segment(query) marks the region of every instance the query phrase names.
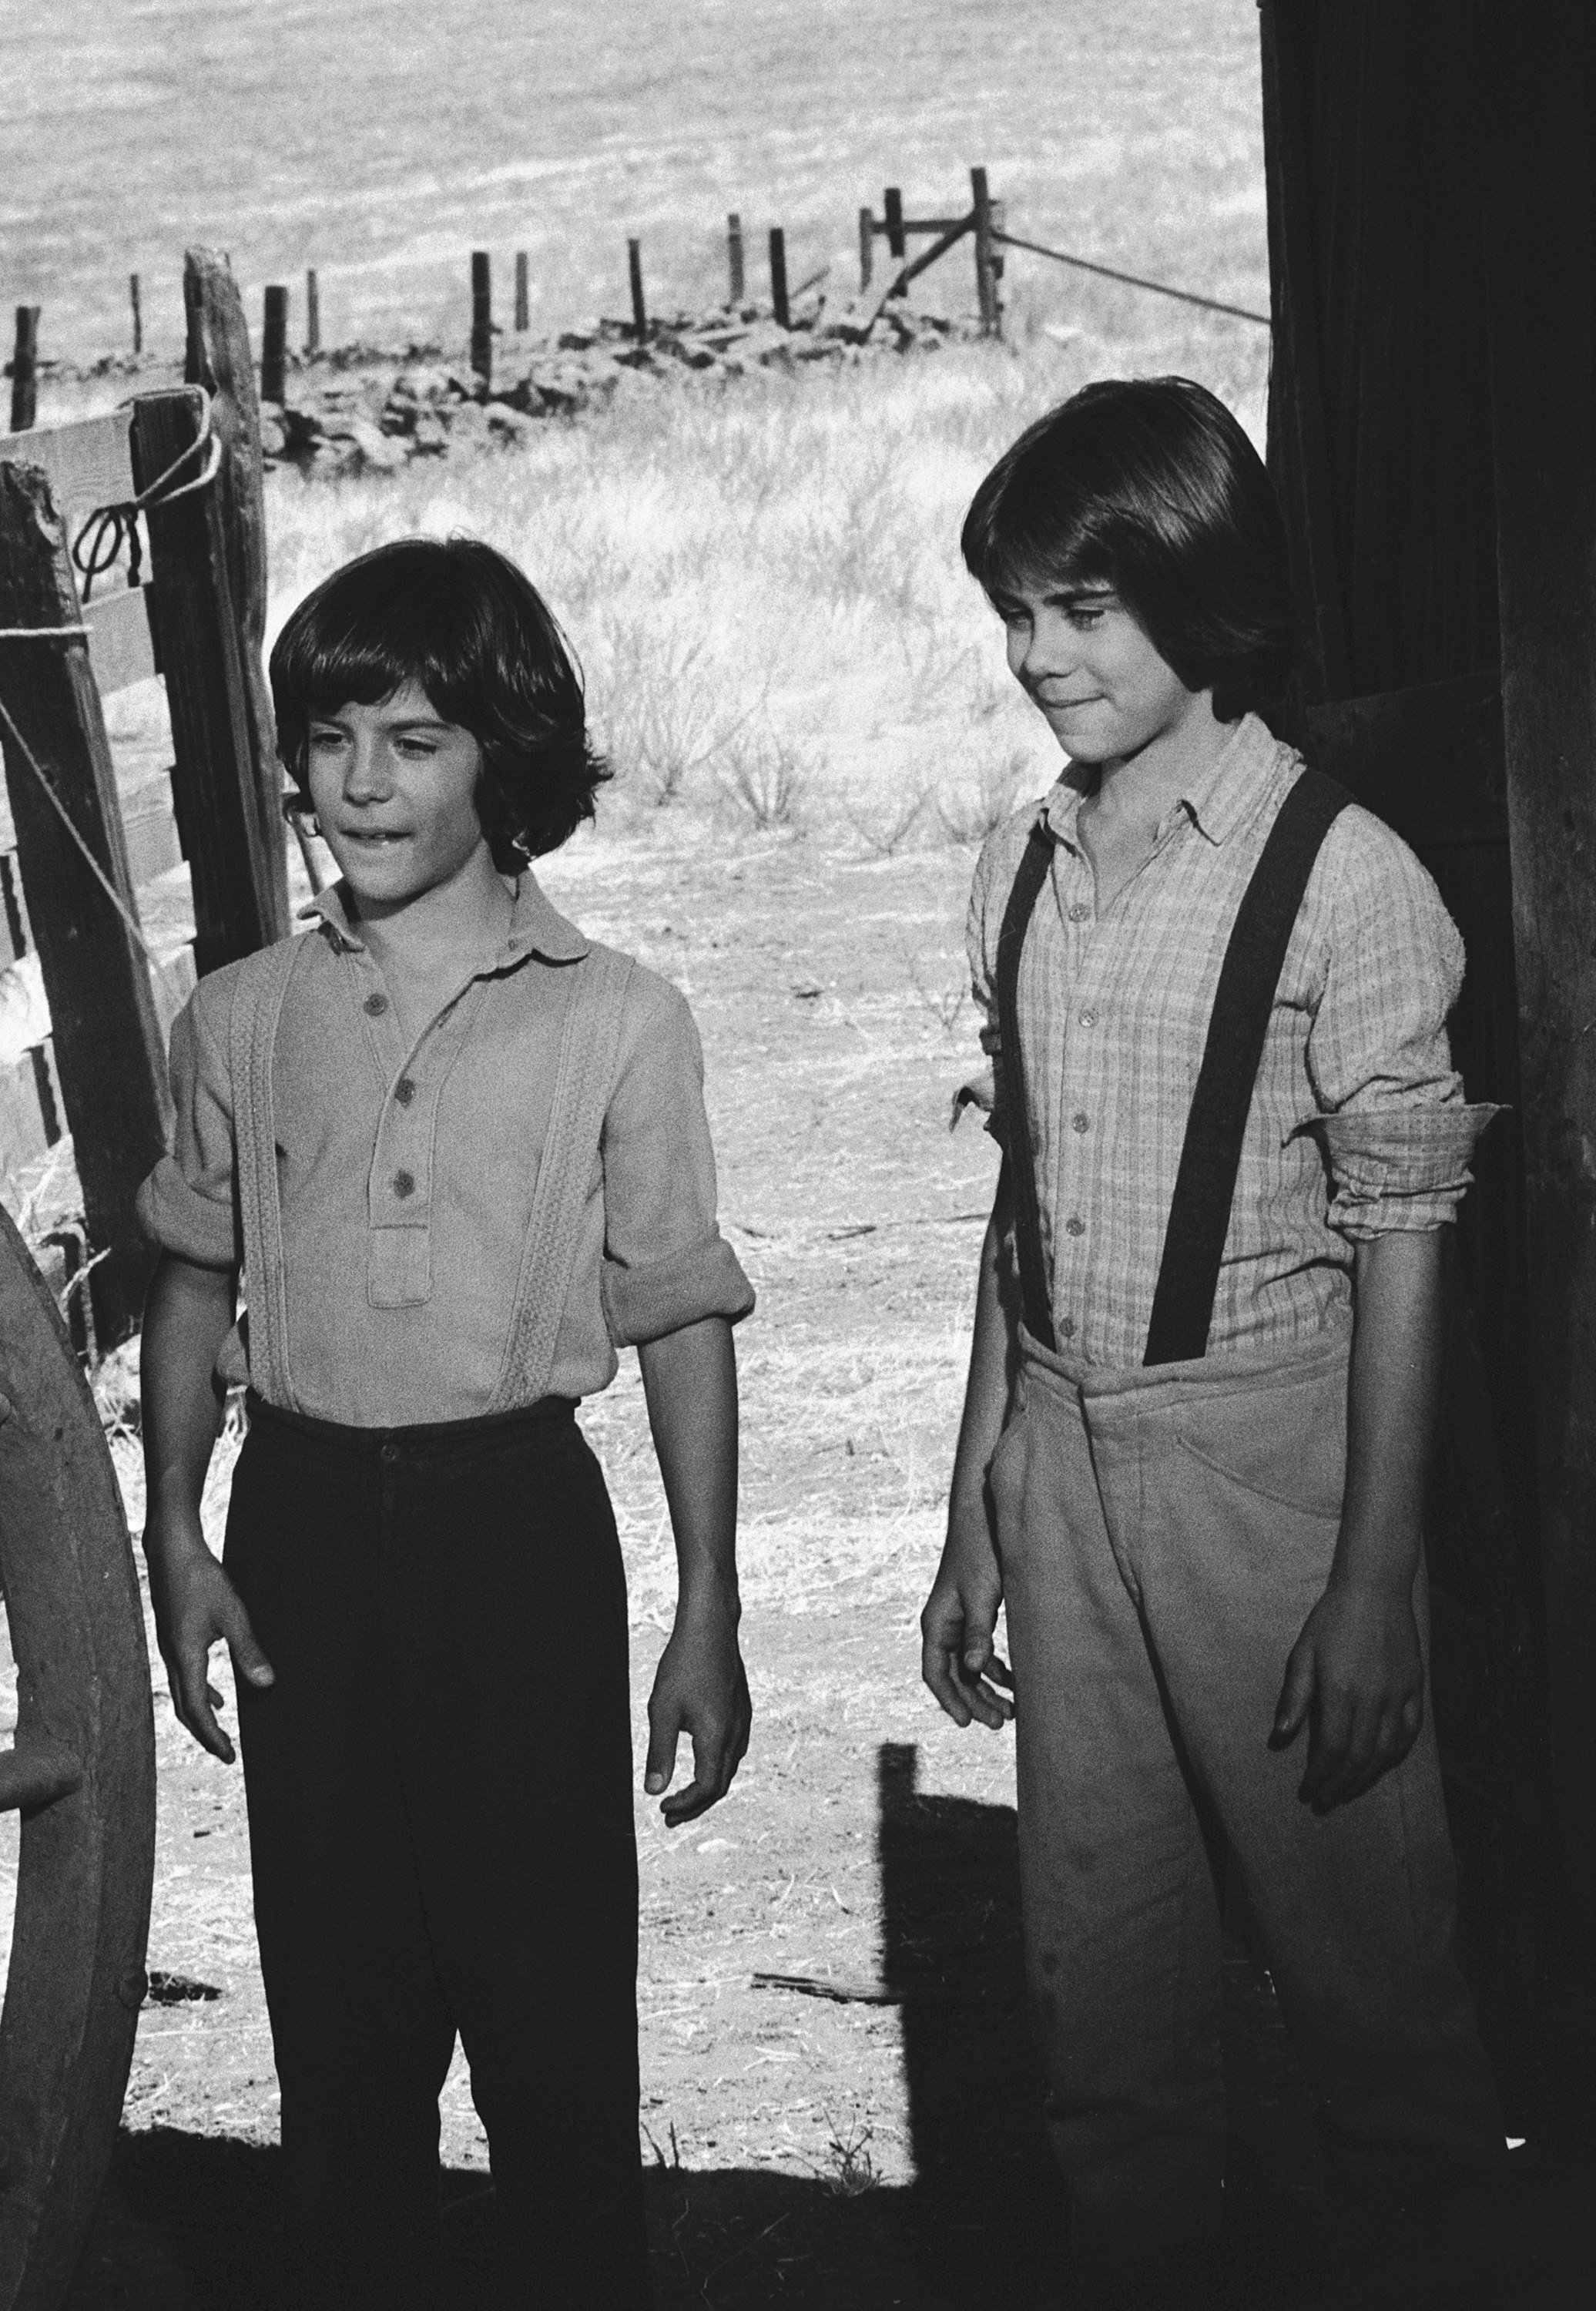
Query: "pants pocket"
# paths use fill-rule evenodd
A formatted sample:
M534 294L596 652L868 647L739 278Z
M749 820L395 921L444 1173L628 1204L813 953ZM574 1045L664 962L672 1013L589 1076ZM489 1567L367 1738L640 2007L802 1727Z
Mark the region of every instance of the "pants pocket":
M1174 1437L1182 1452L1242 1492L1311 1518L1339 1522L1343 1508L1347 1457L1347 1374L1339 1365L1329 1373L1276 1387L1227 1392L1182 1407Z

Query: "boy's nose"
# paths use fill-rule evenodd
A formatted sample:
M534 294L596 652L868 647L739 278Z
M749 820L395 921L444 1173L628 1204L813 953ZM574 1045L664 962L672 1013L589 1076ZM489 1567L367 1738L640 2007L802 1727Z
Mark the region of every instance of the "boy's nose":
M379 799L391 791L392 782L386 760L385 751L379 742L358 733L350 752L344 781L345 796L351 799Z

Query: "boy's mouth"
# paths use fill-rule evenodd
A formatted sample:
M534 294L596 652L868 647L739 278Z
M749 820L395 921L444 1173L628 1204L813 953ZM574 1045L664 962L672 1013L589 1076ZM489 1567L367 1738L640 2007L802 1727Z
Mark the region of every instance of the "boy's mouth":
M409 832L405 830L376 830L346 828L342 830L343 839L362 845L375 848L389 846L410 839Z

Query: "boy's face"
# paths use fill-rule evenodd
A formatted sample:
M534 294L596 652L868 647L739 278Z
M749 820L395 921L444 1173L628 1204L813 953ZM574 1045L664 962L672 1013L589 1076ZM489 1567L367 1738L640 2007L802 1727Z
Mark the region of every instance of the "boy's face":
M1208 693L1190 692L1161 656L1141 626L1109 587L1077 583L1060 589L1007 588L993 597L1006 626L1007 664L1072 760L1103 763L1138 754L1154 739L1179 728L1188 717L1203 711Z
M320 831L364 915L379 917L455 878L489 851L475 801L482 767L481 749L471 733L441 719L419 684L411 680L376 705L348 703L333 714L312 717L309 728L306 779Z

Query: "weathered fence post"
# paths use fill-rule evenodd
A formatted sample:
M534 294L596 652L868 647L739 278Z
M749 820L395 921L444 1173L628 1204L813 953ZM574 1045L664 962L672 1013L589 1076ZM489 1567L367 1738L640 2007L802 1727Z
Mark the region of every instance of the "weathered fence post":
M222 517L227 576L242 674L260 856L272 885L269 938L288 932L285 834L282 808L283 782L263 655L266 610L266 551L258 406L247 325L236 284L225 258L200 247L185 253L185 299L188 327L187 379L203 387L212 397L211 424L222 447L216 488ZM146 482L161 469L156 464L144 470Z
M0 731L23 888L50 1013L56 1060L91 1242L109 1255L95 1272L97 1331L106 1344L124 1336L138 1315L153 1258L133 1221L136 1185L163 1153L170 1118L163 1052L145 959L127 925L137 920L109 748L64 527L46 473L31 464L0 461L0 628L26 630L26 638L0 638L0 693L22 746ZM88 859L92 858L118 896L115 903Z
M771 230L769 237L769 257L773 315L779 326L785 329L790 327L783 229L777 227Z
M873 272L873 245L875 235L875 219L869 206L861 206L859 213L859 284L861 295L870 288Z
M314 268L308 268L306 274L306 327L305 353L313 356L320 352L320 318L318 271Z
M741 219L739 213L730 213L728 216L728 302L734 307L742 305L746 291L744 247Z
M901 188L888 186L884 192L884 213L890 256L901 261L906 254L906 241L903 226L903 198Z
M132 323L132 350L135 356L142 354L143 338L140 275L136 271L130 273L129 281Z
M214 486L153 504L147 510L156 626L172 729L174 807L192 880L196 971L205 973L283 936L289 925L277 893L283 846L280 807L270 846L262 825L251 746L240 630L232 598L223 501ZM196 440L203 422L203 406L194 392L185 389L138 397L131 435L136 480L144 488Z
M515 283L514 326L518 334L524 334L529 327L529 289L528 252L517 251L515 257Z
M471 368L485 385L491 382L493 366L491 267L489 253L476 250L471 257L472 318L469 356Z
M260 396L263 402L282 406L285 398L288 313L288 291L284 285L269 285L265 289Z
M38 327L41 308L19 304L15 312L15 332L12 374L10 430L14 432L29 430L35 424L37 409L36 376Z
M984 167L972 167L970 173L972 196L976 286L981 332L984 336L999 335L1000 324L994 263L995 247L992 239L992 206L989 193L987 171Z
M647 334L647 316L644 297L641 257L641 245L638 240L629 239L627 245L630 288L634 336L641 344L645 340Z

